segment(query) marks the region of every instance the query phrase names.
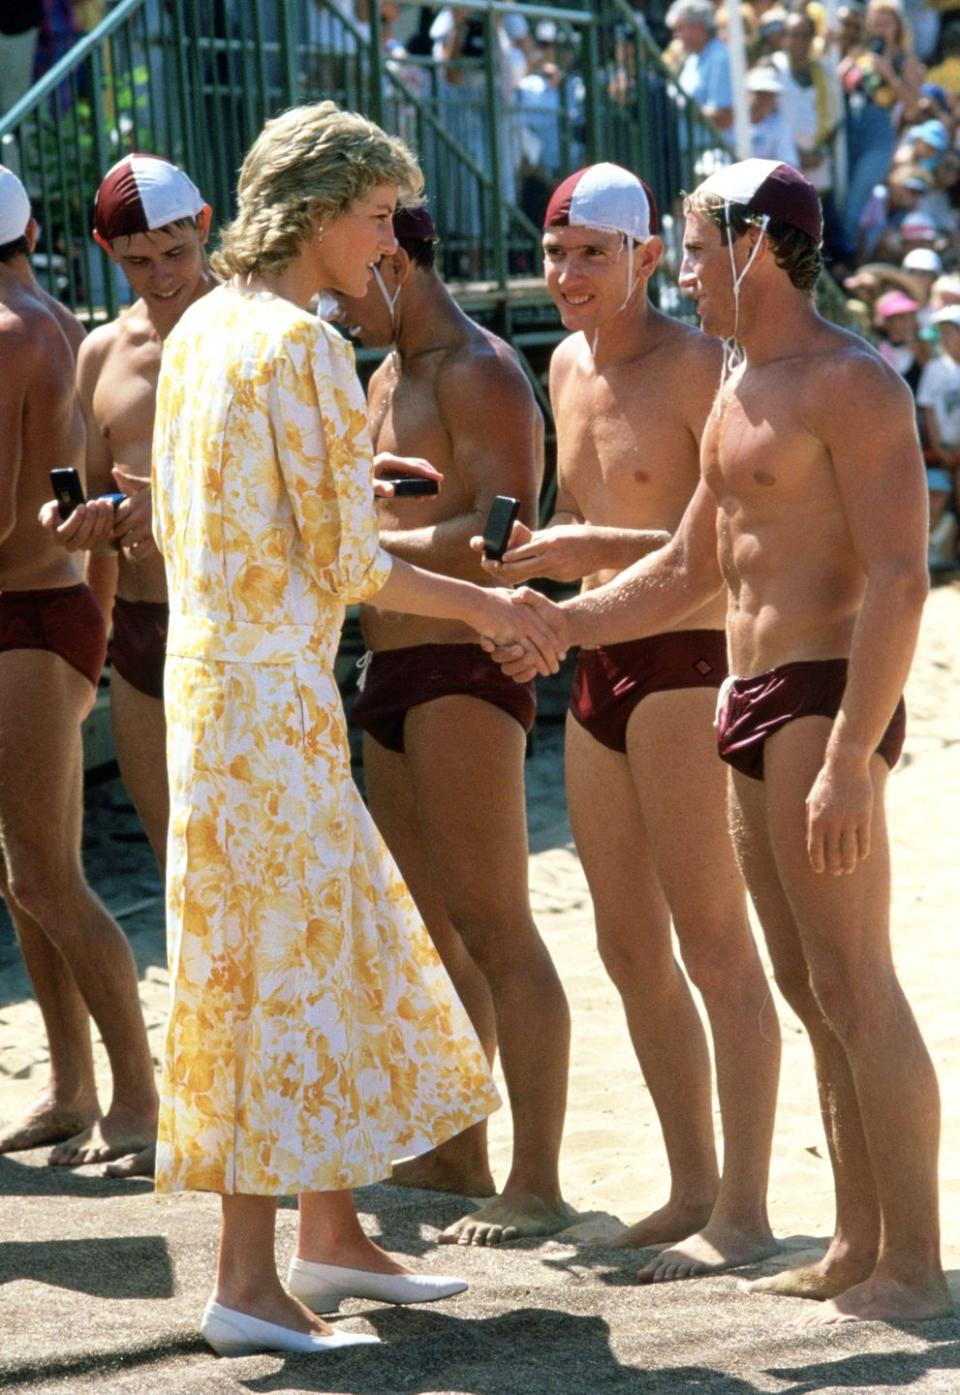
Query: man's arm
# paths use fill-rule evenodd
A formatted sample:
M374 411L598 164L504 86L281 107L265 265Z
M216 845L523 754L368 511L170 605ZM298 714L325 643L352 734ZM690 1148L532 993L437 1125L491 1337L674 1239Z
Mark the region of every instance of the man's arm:
M112 461L108 446L95 420L92 404L94 390L103 362L101 331L83 341L77 362L77 395L83 417L86 439L84 462L84 477L88 503L75 509L66 520L62 520L55 501L50 501L41 508L40 522L68 552L86 550L113 553L110 540L114 523L114 510L112 505L96 501L92 496L112 489L111 469Z
M901 695L910 669L928 587L926 560L928 504L911 394L899 376L881 362L864 354L831 373L831 402L847 403L843 414L824 404L823 438L828 445L853 548L867 581L853 635L845 692L827 744L824 763L808 797L808 851L814 871L849 872L869 853L872 793L869 765Z
M724 586L717 555L717 504L705 481L701 480L675 533L666 545L628 568L610 582L562 603L568 622L568 638L570 645L591 645L615 643L657 633L679 622L719 593Z
M542 464L542 423L533 394L521 370L493 355L461 355L439 373L435 387L439 412L452 444L452 467L448 472L448 487L455 482L468 499L462 512L440 522L413 529L381 531L381 544L395 556L437 572L489 584L476 554L469 549L470 538L481 531L495 495L508 494L521 500L521 515L531 522L535 519Z
M2 336L3 370L0 374L0 469L0 546L13 531L17 517L17 492L21 468L23 420L28 385L34 368L34 353L28 336L18 323L5 325Z

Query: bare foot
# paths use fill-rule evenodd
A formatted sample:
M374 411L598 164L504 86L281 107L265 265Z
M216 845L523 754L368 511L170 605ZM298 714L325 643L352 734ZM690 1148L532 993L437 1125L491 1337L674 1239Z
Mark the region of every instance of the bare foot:
M923 1284L907 1285L892 1279L874 1275L829 1301L807 1320L812 1324L829 1324L860 1320L894 1322L922 1321L950 1315L955 1309L943 1276L936 1276Z
M340 1239L335 1250L318 1250L312 1253L301 1245L297 1249L298 1258L314 1263L327 1264L385 1275L411 1275L413 1271L366 1236L360 1235L352 1243Z
M155 1119L134 1115L131 1111L111 1108L106 1115L52 1150L47 1159L49 1165L73 1167L104 1162L140 1152L151 1145L155 1139L156 1129Z
M697 1232L708 1224L713 1207L712 1201L702 1203L686 1204L679 1202L671 1202L629 1227L612 1239L599 1242L605 1247L641 1249L654 1245L678 1242Z
M637 1273L637 1281L642 1284L665 1282L718 1273L733 1268L765 1259L778 1252L779 1247L769 1231L764 1234L751 1234L730 1228L707 1226L703 1231L664 1251Z
M741 1280L739 1286L742 1292L764 1293L822 1301L834 1298L869 1277L875 1266L875 1256L871 1255L861 1260L849 1255L838 1257L829 1252L815 1264L785 1270L775 1274L751 1281Z
M446 1228L438 1237L441 1244L482 1245L494 1245L529 1236L549 1236L575 1223L577 1212L561 1199L554 1202L547 1202L532 1193L513 1197L499 1196Z
M105 1177L122 1178L153 1177L155 1172L155 1162L156 1144L152 1143L139 1151L121 1157L104 1165L102 1172Z
M56 1103L50 1096L44 1095L34 1102L22 1120L0 1131L0 1153L23 1151L59 1143L69 1139L92 1124L99 1112L96 1105L89 1109L74 1108Z
M440 1150L433 1150L421 1156L395 1165L387 1182L394 1185L453 1193L464 1196L477 1197L493 1196L497 1193L490 1169L476 1167L469 1169L452 1160L445 1159Z

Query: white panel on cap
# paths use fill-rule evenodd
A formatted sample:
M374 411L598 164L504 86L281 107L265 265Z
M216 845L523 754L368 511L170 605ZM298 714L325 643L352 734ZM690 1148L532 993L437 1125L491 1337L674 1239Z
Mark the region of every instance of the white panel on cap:
M734 164L716 172L699 186L698 192L714 194L730 202L741 204L749 203L769 176L782 165L780 161L752 158Z
M130 163L149 229L156 229L184 218L196 217L204 206L204 201L197 188L185 173L177 167L161 160L132 155Z
M570 204L569 223L611 232L622 233L638 241L650 237L650 218L649 201L638 179L627 171L611 163L601 163L588 168L576 185Z
M18 176L12 171L0 164L0 245L12 243L23 236L31 216L31 205L24 186Z

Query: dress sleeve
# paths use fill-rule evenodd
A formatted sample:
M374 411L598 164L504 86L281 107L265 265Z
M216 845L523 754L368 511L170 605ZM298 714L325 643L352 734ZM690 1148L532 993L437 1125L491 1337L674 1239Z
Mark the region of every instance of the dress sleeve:
M367 424L365 399L353 366L351 351L317 320L292 330L276 359L270 385L270 415L278 464L287 489L312 575L319 587L348 605L371 597L381 589L390 573L391 557L380 547L373 491L373 454Z

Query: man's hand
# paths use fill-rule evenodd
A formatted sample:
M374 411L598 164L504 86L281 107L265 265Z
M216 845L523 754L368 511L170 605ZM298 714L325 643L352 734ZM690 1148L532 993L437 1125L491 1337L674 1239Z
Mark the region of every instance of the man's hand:
M854 873L858 860L864 860L870 853L873 787L868 764L857 761L840 765L828 762L821 768L806 799L807 848L810 864L815 873L828 872L835 876Z
M149 478L132 475L120 467L114 467L112 473L117 486L126 497L117 507L112 538L122 548L127 559L133 562L141 562L158 551L152 535L152 493Z
M527 588L511 591L499 589L483 592L482 613L475 624L481 636L481 645L509 675L522 682L538 674L545 675L556 673L569 646L566 618L560 608L538 593Z
M443 475L424 458L399 456L389 452L381 452L374 456L374 493L379 498L388 498L394 495L394 487L379 477L383 475L392 476L403 475L437 481L438 486L442 485Z
M88 550L109 550L114 523L114 505L105 499L94 499L74 509L66 520L61 519L57 500L46 501L39 512L39 523L69 552Z
M504 585L513 585L537 577L563 582L577 581L609 568L620 569L643 554L642 548L632 543L629 557L623 554L625 532L586 523L559 524L533 532L518 522L513 525L508 547L501 562L482 559L482 568ZM669 533L650 531L648 549L653 550L669 541ZM473 536L470 543L472 550L483 553L483 538Z
M522 684L539 674L548 675L556 672L570 645L567 621L563 610L538 592L525 587L516 590L487 592L490 597L505 597L514 610L514 614L505 618L506 629L487 626L481 633L480 645L508 675Z

